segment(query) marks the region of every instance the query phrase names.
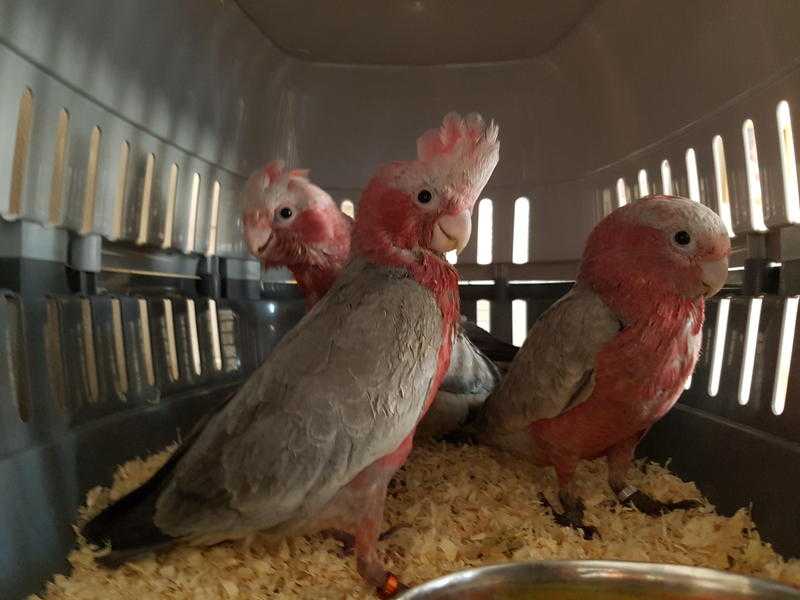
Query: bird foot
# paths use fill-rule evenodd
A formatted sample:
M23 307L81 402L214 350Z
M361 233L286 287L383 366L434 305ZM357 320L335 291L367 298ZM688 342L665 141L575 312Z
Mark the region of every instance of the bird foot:
M656 499L642 491L627 485L618 495L619 502L625 505L632 506L644 514L650 516L657 517L675 510L688 510L700 507L701 503L699 501L690 499L671 502L663 502Z
M583 523L584 511L584 503L579 499L575 500L570 506L565 506L564 512L558 512L541 491L539 494L539 501L544 507L549 508L553 515L554 521L559 525L573 528L582 532L584 539L591 540L596 534L599 538L599 531L593 526Z
M355 537L349 533L344 531L333 529L322 531L323 534L331 537L341 544L340 555L343 558L350 556L354 553L355 545ZM401 523L391 527L379 535L378 540L383 541L389 538L400 529L411 527L406 523Z
M377 596L382 599L388 599L393 598L402 593L409 590L409 587L401 583L393 573L387 571L386 578L382 586L376 588Z

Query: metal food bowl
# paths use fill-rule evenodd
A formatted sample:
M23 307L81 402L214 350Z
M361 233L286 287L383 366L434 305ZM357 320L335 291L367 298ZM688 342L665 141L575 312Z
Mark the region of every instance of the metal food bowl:
M703 600L751 598L782 600L800 599L800 591L769 581L702 568L672 565L613 561L543 561L511 563L484 567L459 572L428 582L401 595L397 600L581 600L585 599L618 600L656 599L661 600Z

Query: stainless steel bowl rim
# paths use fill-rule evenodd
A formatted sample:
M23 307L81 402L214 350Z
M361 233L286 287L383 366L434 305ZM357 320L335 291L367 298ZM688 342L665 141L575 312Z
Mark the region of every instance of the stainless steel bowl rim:
M800 591L773 581L706 568L680 565L625 561L585 560L546 560L502 563L455 572L420 585L398 596L396 600L421 600L429 598L435 592L468 585L472 582L477 584L487 579L495 579L499 581L525 581L546 583L592 581L601 581L613 574L613 580L618 581L623 578L632 583L651 584L662 586L694 584L698 591L738 593L741 597L761 598L764 594L787 599L800 599Z

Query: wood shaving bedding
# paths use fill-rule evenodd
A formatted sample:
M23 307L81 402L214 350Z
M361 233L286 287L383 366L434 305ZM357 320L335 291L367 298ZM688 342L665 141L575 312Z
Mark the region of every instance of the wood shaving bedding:
M601 539L585 540L579 532L558 526L536 498L541 489L552 501L557 497L555 476L550 469L534 469L529 463L487 448L424 443L415 448L408 463L392 483L386 509L386 527L409 523L380 544L387 566L409 584L417 584L457 570L511 560L542 559L618 559L704 566L778 580L800 588L800 560L785 560L761 540L746 508L729 517L720 516L705 499L701 508L652 518L618 504L607 486L605 461L582 462L575 477L586 504L585 522L599 527ZM94 564L92 551L83 544L68 557L73 568L71 576L56 575L42 596L31 596L31 600L85 600L115 598L140 600L241 598L256 600L270 598L374 598L355 571L355 557L342 558L338 542L318 536L290 538L273 548L257 537L250 543L232 542L209 548L180 548L109 571ZM111 490L97 487L89 492L80 522L145 481L171 455L172 447L145 460L133 460L118 468ZM630 482L664 501L702 497L693 483L684 482L660 465L639 463L639 469L631 472Z

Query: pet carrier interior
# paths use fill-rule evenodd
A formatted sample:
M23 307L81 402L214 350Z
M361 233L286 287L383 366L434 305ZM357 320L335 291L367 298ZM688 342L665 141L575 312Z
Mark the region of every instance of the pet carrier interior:
M248 173L276 156L304 168L338 200L358 206L360 190L378 163L413 157L414 139L451 110L479 112L500 124L501 160L474 211L474 236L458 260L463 313L500 337L520 345L535 318L570 287L589 230L609 211L651 193L678 194L706 204L720 214L734 237L729 284L708 307L700 362L678 405L651 432L638 453L663 462L698 486L723 512L750 505L763 536L788 557L800 555L800 353L793 352L800 288L800 201L793 133L800 122L800 4L795 0L604 0L336 2L273 0L70 0L0 0L0 483L0 598L15 598L40 590L52 573L63 572L74 537L71 525L89 487L108 483L117 464L161 449L243 381L306 310L287 271L264 271L243 244L239 196Z

